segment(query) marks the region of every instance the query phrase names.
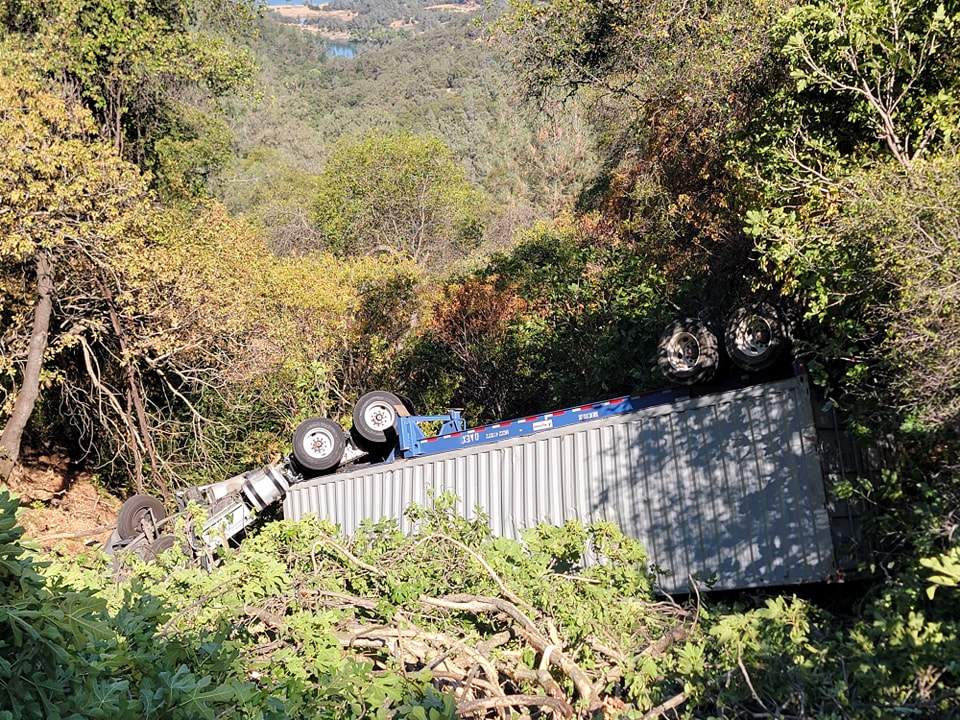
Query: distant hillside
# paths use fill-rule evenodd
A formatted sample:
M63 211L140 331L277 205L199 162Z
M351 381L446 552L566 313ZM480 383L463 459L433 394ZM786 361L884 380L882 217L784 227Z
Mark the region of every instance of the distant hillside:
M595 168L583 127L571 120L546 125L519 107L501 58L474 21L478 14L461 11L470 4L432 9L420 3L351 2L350 37L356 41L357 55L351 59L328 57L330 34L337 27L332 14L345 12L335 3L324 6L325 33L306 31L294 23L278 22L273 12L261 21L258 37L250 45L262 69L259 78L264 99L256 104L237 103L231 115L237 161L215 186L215 191L236 211L253 212L276 196L280 174L297 185L319 170L334 143L342 136L356 134L368 128L409 130L442 138L465 167L471 180L483 188L492 199L490 225L509 208L527 217L550 214L574 199ZM396 26L397 19L405 20L409 27ZM305 12L316 13L313 7L302 6ZM283 11L293 17L295 8Z
M293 23L321 33L360 33L376 28L430 28L450 21L452 14L470 14L480 12L484 6L471 0L464 2L420 2L416 0L348 0L335 0L328 3L270 3L271 14L282 22Z

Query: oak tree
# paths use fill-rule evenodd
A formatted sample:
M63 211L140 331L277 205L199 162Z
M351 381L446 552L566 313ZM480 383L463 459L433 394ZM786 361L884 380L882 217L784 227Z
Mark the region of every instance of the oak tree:
M390 134L371 132L360 138L341 141L327 160L318 182L315 220L326 247L341 255L391 254L412 258L423 265L464 254L481 233L479 216L481 197L466 178L463 168L454 160L450 151L439 139L406 133Z
M253 59L232 40L232 35L251 31L256 4L250 0L160 0L56 0L49 2L21 0L0 4L0 35L26 53L28 64L77 99L91 112L101 135L122 157L152 172L155 185L173 196L194 194L208 175L224 160L228 147L224 127L213 118L208 100L229 95L251 85L254 69Z
M90 312L93 307L103 310L112 283L115 258L133 240L127 235L132 218L145 199L145 186L138 169L119 159L111 146L97 139L91 114L76 102L67 102L31 83L0 76L0 259L5 286L4 327L0 357L5 375L12 380L4 397L3 410L7 417L0 440L0 476L7 478L19 453L22 436L43 385L51 380L44 376L44 360L52 333L61 348L80 343L85 334L104 331L105 318Z

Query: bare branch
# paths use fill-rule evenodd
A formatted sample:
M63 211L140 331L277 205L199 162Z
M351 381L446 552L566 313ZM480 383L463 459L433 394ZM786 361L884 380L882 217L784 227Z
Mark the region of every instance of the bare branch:
M528 707L533 706L548 707L558 712L565 718L573 717L573 711L568 702L555 698L537 695L511 695L502 697L484 698L459 704L457 708L458 715L462 716L480 714L488 710L515 707Z

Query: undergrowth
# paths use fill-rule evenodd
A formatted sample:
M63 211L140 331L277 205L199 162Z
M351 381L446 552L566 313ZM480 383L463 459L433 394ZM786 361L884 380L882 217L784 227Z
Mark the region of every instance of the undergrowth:
M455 500L447 495L409 512L417 531L403 535L392 521L366 525L350 539L315 518L273 522L224 555L213 572L185 567L176 547L151 564L132 559L120 569L98 553L72 562L46 562L26 547L15 519L16 501L3 491L0 504L0 718L368 718L541 717L948 717L957 715L958 621L953 610L960 566L955 553L925 560L909 580L879 586L857 616L844 624L815 605L787 594L758 601L745 595L737 607L723 607L695 594L683 605L655 595L642 547L609 524L544 526L530 530L521 542L492 537L482 515L467 521L454 512ZM599 562L583 567L581 561L587 546Z

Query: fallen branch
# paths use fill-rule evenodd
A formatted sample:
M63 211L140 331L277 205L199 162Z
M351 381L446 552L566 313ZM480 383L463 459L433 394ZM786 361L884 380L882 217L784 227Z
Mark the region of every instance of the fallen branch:
M526 631L537 635L544 640L544 645L548 644L536 626L517 606L510 602L499 598L466 594L455 594L442 598L434 598L426 596L421 596L420 601L426 605L449 610L478 614L483 613L503 613L515 620Z
M376 611L380 604L375 600L339 592L324 590L300 589L300 594L305 596L310 595L314 595L321 599L325 606L336 609L343 609L351 607L365 610Z
M496 694L503 695L499 682L499 673L488 658L462 641L441 633L428 633L418 629L402 629L394 627L374 626L352 626L345 631L336 633L342 647L349 649L366 649L385 650L402 662L436 667L441 665L448 671L459 669L465 678L468 673L452 663L449 658L455 652L468 658L482 668ZM452 648L446 651L442 648Z
M34 539L38 541L66 539L77 539L97 535L115 529L116 525L103 525L83 532L75 533L61 533L38 536Z
M330 536L324 536L324 538L315 542L311 549L311 558L315 573L319 571L316 559L316 555L317 549L324 546L328 546L333 548L352 563L365 570L381 577L386 577L387 573L381 569L367 563L354 556L351 552L337 542Z
M272 630L277 631L281 630L284 626L284 621L282 617L257 606L245 604L242 608L243 613L249 617L260 620L264 625Z
M599 701L590 679L584 671L555 644L551 642L543 635L532 621L513 604L500 598L458 594L441 599L422 596L420 601L430 606L462 612L483 613L501 613L507 615L518 623L518 633L526 639L538 653L549 656L550 661L560 669L573 683L579 696L584 700L591 711L599 709Z
M668 649L675 644L684 641L690 634L690 630L682 626L675 626L666 632L660 639L644 648L640 653L640 656L649 655L656 657L661 655Z
M653 708L642 716L641 720L652 720L664 716L667 712L680 706L689 698L685 692L681 692L659 705Z
M457 706L457 712L460 716L480 714L492 709L499 709L513 707L526 707L535 706L548 707L560 713L565 718L571 718L573 714L573 709L567 702L551 697L536 695L510 695L508 696L483 698L463 703Z
M599 654L603 655L614 662L621 665L625 665L628 661L627 657L621 652L607 645L594 635L591 635L586 638L587 645L593 650Z
M444 534L433 534L418 541L417 545L425 543L433 540L440 540L450 543L473 558L487 573L490 578L494 581L505 598L512 603L518 606L523 606L532 611L535 609L510 590L492 567L485 561L483 557L458 540Z

